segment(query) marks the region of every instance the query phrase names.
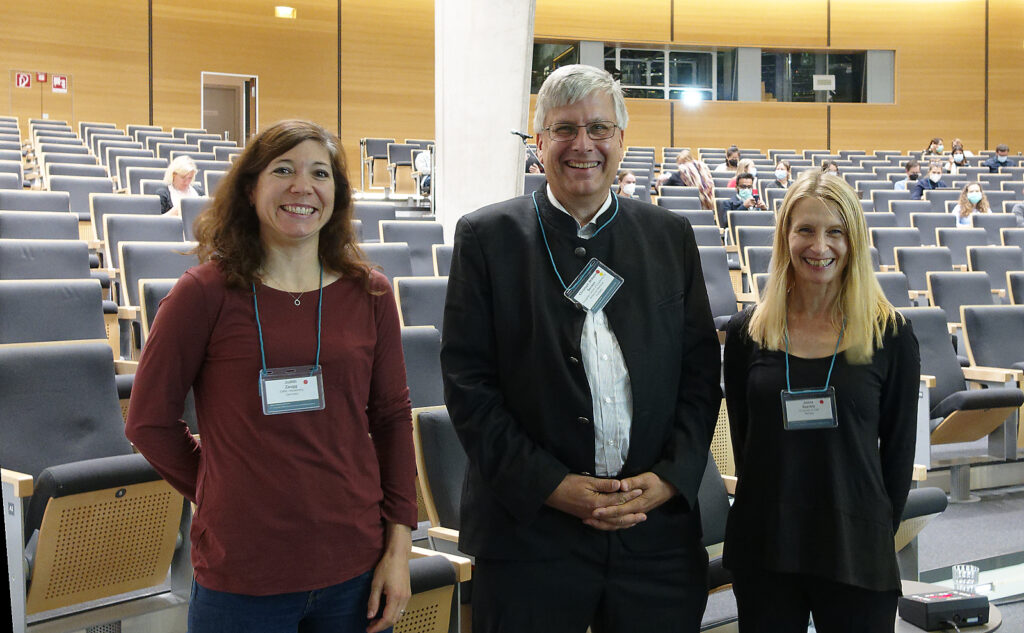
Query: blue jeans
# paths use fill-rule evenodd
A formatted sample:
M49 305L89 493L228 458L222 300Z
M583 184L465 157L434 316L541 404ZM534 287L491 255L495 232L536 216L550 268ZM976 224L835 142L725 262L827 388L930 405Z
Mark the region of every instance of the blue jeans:
M193 581L188 616L188 633L363 633L369 624L366 614L373 574L372 570L345 582L317 590L262 596L252 596L211 590Z

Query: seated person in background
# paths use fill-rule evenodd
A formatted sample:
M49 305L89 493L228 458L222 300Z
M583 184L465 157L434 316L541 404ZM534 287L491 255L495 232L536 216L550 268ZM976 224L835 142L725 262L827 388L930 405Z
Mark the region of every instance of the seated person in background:
M926 149L922 153L923 156L933 156L942 155L944 152L943 138L939 137L934 137L930 142Z
M775 178L774 182L774 186L785 189L789 187L792 182L791 167L791 163L787 160L784 159L777 162L774 173Z
M414 151L414 168L415 172L420 172L423 176L420 182L421 195L429 195L431 184L431 150L422 150L420 151Z
M156 194L160 196L162 213L173 216L180 216L180 200L184 198L199 197L204 195L203 187L198 183L193 182L198 170L193 158L187 156L177 156L169 165L164 175L163 180L164 185L157 190Z
M958 204L954 206L952 212L957 218L957 228L961 227L968 228L974 226L971 217L976 214L985 213L990 213L990 205L980 185L976 183L969 183L963 187Z
M945 171L952 175L958 175L960 169L969 166L966 160L967 154L964 150L962 144L958 139L954 139L951 153L945 167Z
M767 205L762 201L757 193L753 188L754 178L750 173L742 173L737 176L736 181L736 187L737 191L736 195L725 203L726 210L767 210Z
M821 168L822 173L830 173L835 175L839 175L839 166L833 161L823 161Z
M1016 217L1016 223L1018 227L1024 228L1024 202L1019 202L1012 205L1011 211Z
M734 171L737 167L741 156L739 148L735 144L726 149L726 161L715 168L715 173L726 173Z
M658 180L658 186L689 186L698 187L702 208L706 210L714 210L714 183L712 174L704 162L694 159L690 151L686 149L680 152L676 158L678 169L674 172L660 174Z
M756 179L757 171L752 159L743 159L738 162L734 177L730 179L726 187L735 187L737 179L740 174L748 174Z
M928 173L928 178L917 180L911 192L911 199L916 200L921 200L924 190L929 190L950 187L942 179L943 172L941 163L937 161L933 161L929 164Z
M527 153L525 168L526 168L526 173L544 173L544 168L532 150Z
M990 173L997 173L1000 167L1012 167L1017 165L1016 161L1008 156L1009 149L1006 144L1000 144L996 146L996 156L990 157L981 165L989 168Z
M618 172L617 176L618 182L616 189L617 195L628 198L638 197L635 195L636 185L636 175L630 170L626 169Z
M915 159L911 159L905 164L906 176L905 180L895 182L894 189L897 190L909 190L913 183L915 183L920 178L921 172L920 163Z

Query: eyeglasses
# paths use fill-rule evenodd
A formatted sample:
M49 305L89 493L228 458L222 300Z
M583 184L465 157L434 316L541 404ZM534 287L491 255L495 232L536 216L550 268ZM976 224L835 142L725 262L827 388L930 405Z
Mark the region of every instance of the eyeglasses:
M577 137L579 128L586 128L587 136L592 140L605 140L611 138L618 127L614 122L608 121L595 121L584 125L576 125L568 123L556 123L543 129L553 141L572 141Z

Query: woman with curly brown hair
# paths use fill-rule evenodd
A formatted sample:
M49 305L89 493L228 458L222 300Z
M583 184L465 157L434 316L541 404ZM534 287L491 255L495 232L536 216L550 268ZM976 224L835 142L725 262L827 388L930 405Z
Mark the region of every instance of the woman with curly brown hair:
M990 213L990 207L989 202L980 184L976 182L967 184L963 187L957 204L953 207L952 212L957 217L957 227L969 228L973 226L972 216L977 214Z
M416 513L410 410L396 307L386 279L362 261L351 225L351 192L338 139L317 124L283 120L253 139L220 185L210 208L195 222L200 265L186 272L161 304L136 375L125 434L169 483L196 505L191 534L195 575L189 612L189 631L384 631L399 618L410 594L407 557ZM201 442L192 438L180 416L188 390L193 389Z

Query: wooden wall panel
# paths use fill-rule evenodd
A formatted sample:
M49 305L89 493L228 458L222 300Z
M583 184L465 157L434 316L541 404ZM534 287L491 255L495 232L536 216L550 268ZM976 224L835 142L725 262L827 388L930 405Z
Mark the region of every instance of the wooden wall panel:
M1009 144L1013 155L1024 150L1024 0L994 0L989 3L989 149L1000 143Z
M688 44L763 47L826 47L828 0L789 0L785 2L753 2L729 3L718 0L676 0L675 5L673 42Z
M922 150L932 136L942 136L948 148L953 137L960 137L968 150L979 151L984 143L984 64L985 0L912 1L894 2L887 0L831 0L832 48L871 49L892 49L896 51L896 103L892 106L839 104L832 107L832 148Z
M705 102L696 108L690 109L677 102L673 104L674 112L674 146L695 148L704 147L716 147L725 148L735 143L742 147L759 149L824 148L826 143L826 112L824 107L818 104L762 102L721 102Z
M141 1L117 3L100 0L52 0L45 2L0 2L0 70L6 85L9 70L25 70L64 73L71 75L71 94L65 97L51 96L49 84L40 92L36 91L33 77L33 99L23 99L21 94L15 95L16 106L12 111L10 92L14 88L0 90L0 112L21 117L23 135L28 133L27 119L41 117L39 98L43 96L43 107L52 107L51 118L70 117L70 102L73 97L74 120L113 122L122 127L128 123L144 123L148 121L148 77L147 4Z
M584 4L577 0L536 0L534 31L537 38L577 39L594 41L639 43L646 42L665 42L671 40L671 0L590 0Z
M350 166L350 178L359 183L359 139L364 137L411 138L433 139L434 135L434 19L433 2L429 0L342 0L341 60L341 137Z
M337 2L330 0L291 0L288 4L297 9L297 20L274 18L272 3L254 3L249 0L222 0L212 3L202 0L153 0L153 19L154 124L166 127L199 127L201 120L201 71L258 76L260 129L283 118L309 118L332 130L337 129L337 22Z

